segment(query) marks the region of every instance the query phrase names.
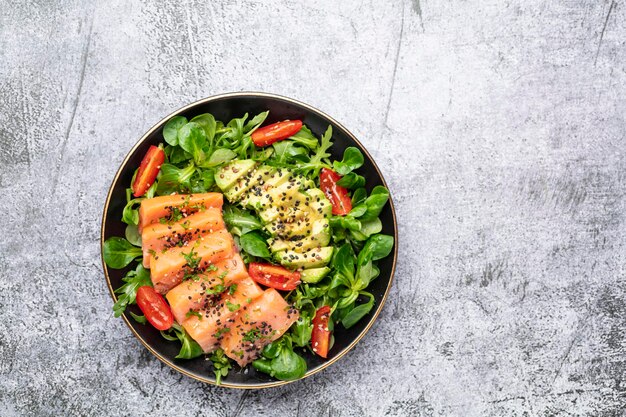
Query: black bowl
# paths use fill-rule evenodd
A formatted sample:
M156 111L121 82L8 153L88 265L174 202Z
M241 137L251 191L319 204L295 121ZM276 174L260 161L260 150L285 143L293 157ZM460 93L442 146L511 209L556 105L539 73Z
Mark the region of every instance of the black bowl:
M358 171L366 178L368 191L376 185L387 186L380 171L365 148L349 131L336 121L322 112L308 105L285 97L262 93L232 93L210 97L191 104L167 116L149 130L130 151L119 168L111 186L104 207L101 235L101 244L111 236L124 236L125 225L121 220L125 199L125 191L135 170L149 146L163 142L162 130L165 123L174 115L181 115L189 119L199 114L210 112L217 120L227 121L248 113L250 117L266 110L270 111L266 124L287 119L301 119L319 137L330 124L333 128L334 144L331 149L333 159L341 159L345 148L352 146L359 148L365 156L365 163ZM344 356L368 331L381 311L390 288L397 258L397 226L393 204L391 199L380 216L383 226L382 232L395 237L394 255L379 261L380 275L367 289L375 296L377 307L348 331L339 325L335 331L335 343L326 360L308 353L303 354L309 366L305 377L320 371ZM216 384L210 361L202 357L191 360L174 359L180 348L179 343L166 341L153 327L136 323L126 312L123 317L132 332L149 351L162 361L183 374L204 382ZM278 381L265 374L257 372L251 367L244 371L234 368L224 380L220 386L238 388L259 388L283 385L285 381ZM117 300L113 290L120 287L128 268L121 270L109 269L103 261L104 272L112 298ZM136 305L127 309L140 314Z

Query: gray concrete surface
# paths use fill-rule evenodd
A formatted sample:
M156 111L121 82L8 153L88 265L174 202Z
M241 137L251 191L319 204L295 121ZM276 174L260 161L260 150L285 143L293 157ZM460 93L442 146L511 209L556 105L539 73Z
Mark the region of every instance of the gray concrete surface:
M626 405L625 157L626 71L626 4L621 1L356 1L281 2L205 1L162 2L61 0L19 2L0 0L0 316L0 415L12 415L395 416L618 416ZM218 92L260 90L287 95L315 105L339 119L364 142L383 169L397 205L401 243L397 278L384 312L368 336L342 362L309 379L277 389L246 392L214 388L181 376L151 357L120 320L114 319L99 260L99 223L104 197L118 164L142 133L167 113L192 101Z

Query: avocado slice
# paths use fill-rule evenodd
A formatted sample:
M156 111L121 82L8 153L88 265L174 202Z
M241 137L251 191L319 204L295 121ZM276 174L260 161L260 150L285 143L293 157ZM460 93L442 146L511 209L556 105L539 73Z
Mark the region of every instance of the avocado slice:
M329 223L328 219L321 218L303 228L304 235L293 235L290 237L282 238L278 237L270 240L269 245L271 251L276 252L286 250L291 250L297 252L303 252L313 248L325 246L329 244L331 236Z
M314 248L302 253L289 250L281 251L275 253L275 259L285 267L294 269L301 268L305 269L322 267L328 264L332 258L333 250L333 246L325 246L327 247Z
M247 174L256 166L256 162L252 160L237 160L225 165L214 174L216 185L223 191L230 188L239 180Z
M263 177L258 183L251 187L241 199L240 202L244 207L257 210L262 209L264 204L267 204L266 197L268 191L281 185L290 179L292 173L288 170L282 169L277 169L262 164L258 169L263 175Z
M295 221L305 213L304 208L311 198L300 192L293 178L291 178L281 185L266 192L260 205L263 209L259 211L259 215L265 223L269 223L279 219L285 222L291 222Z
M224 196L231 202L236 202L245 194L255 185L262 181L264 177L263 172L256 169L249 171L247 175L240 179L230 188L223 191Z
M330 271L330 268L326 267L322 267L318 268L312 268L301 271L301 280L306 283L310 283L312 284L317 283L323 279Z
M304 206L302 211L294 220L293 218L289 221L279 218L268 224L265 227L271 235L290 240L297 240L299 236L301 238L312 235L312 226L317 221L325 218L320 213L309 206Z
M326 197L324 193L318 188L311 188L305 192L311 197L310 207L322 216L325 217L330 217L332 214L332 206L330 202Z

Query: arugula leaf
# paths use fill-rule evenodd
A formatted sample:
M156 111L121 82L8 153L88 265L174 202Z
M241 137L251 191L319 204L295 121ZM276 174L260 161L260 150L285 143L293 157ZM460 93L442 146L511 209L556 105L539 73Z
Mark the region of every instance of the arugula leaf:
M308 152L306 148L296 145L296 143L290 140L282 140L284 141L275 142L272 146L274 150L272 161L273 162L278 165L285 165L294 164L298 162L303 162L307 158Z
M147 320L145 316L143 315L138 315L134 313L131 311L129 311L129 312L131 316L137 323L145 325L147 322Z
M244 131L246 136L250 136L256 129L258 129L265 120L269 114L269 110L258 114L249 121L248 122L244 127Z
M333 168L338 174L342 175L346 175L350 173L355 169L359 168L363 165L364 161L364 157L360 150L354 147L348 147L344 152L342 161L333 161Z
M180 359L192 359L200 356L204 353L202 349L197 342L194 341L187 333L183 327L175 323L172 326L175 332L177 337L182 344L181 349L179 353L175 358Z
M322 137L319 145L314 155L311 157L309 162L301 164L296 170L304 174L311 172L313 177L317 177L321 168L330 166L328 158L331 154L327 151L332 145L332 126L329 125L326 131Z
M173 116L165 125L163 129L163 135L166 142L170 145L175 146L179 144L178 134L179 130L185 125L187 124L187 119L182 116Z
M258 230L263 228L263 223L255 216L248 212L231 205L225 205L223 211L223 216L224 220L227 225L230 232L240 236L254 230Z
M289 138L293 142L301 144L312 150L317 149L319 143L317 138L313 134L309 128L303 125L300 131L299 131L294 135Z
M121 269L125 267L135 259L142 256L142 249L134 246L126 239L119 237L111 237L104 242L103 255L105 263L110 267L116 269Z
M152 286L152 284L149 271L144 268L142 264L139 264L134 271L129 271L122 280L124 283L121 287L115 290L115 294L120 294L117 301L113 306L114 316L119 317L125 310L128 305L135 303L137 289L142 286Z
M239 243L242 249L249 254L256 257L264 258L268 259L271 255L268 248L267 243L263 237L256 232L248 232L240 237Z
M178 133L179 143L180 147L192 155L196 165L200 165L205 160L205 155L203 148L207 141L207 137L204 128L199 124L195 122L189 122L180 129Z
M215 132L222 130L221 134L216 142L218 146L233 149L237 147L240 143L244 133L244 124L247 119L248 115L247 113L241 118L235 118L230 120L228 124L221 129L219 129Z
M171 329L170 329L166 331L160 331L161 336L164 338L169 341L176 341L179 339L175 336L170 335Z

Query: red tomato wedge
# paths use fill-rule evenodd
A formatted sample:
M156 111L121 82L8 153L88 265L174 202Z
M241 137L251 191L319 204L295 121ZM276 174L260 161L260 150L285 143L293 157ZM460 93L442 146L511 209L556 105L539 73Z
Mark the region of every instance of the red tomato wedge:
M352 205L351 198L349 197L347 189L336 184L342 177L332 170L323 167L320 173L320 187L332 205L332 214L343 216L348 214L352 209Z
M248 271L249 274L253 280L262 285L279 290L288 291L294 290L300 283L301 273L294 271L295 272L290 271L283 267L269 264L254 263L250 263Z
M276 142L290 137L297 133L302 127L303 123L299 120L286 120L284 121L275 123L258 129L252 133L251 138L253 142L256 146L262 147L270 145Z
M328 327L331 310L330 306L322 306L317 311L312 323L313 323L313 328L311 340L311 344L314 352L321 357L326 358L329 350L331 332Z
M165 155L164 150L156 146L152 145L142 160L138 172L132 185L133 195L136 197L142 197L154 182L160 170L161 166L165 160Z
M138 288L136 296L136 302L150 324L158 330L167 330L172 326L174 319L170 308L162 296L149 286L143 286Z

